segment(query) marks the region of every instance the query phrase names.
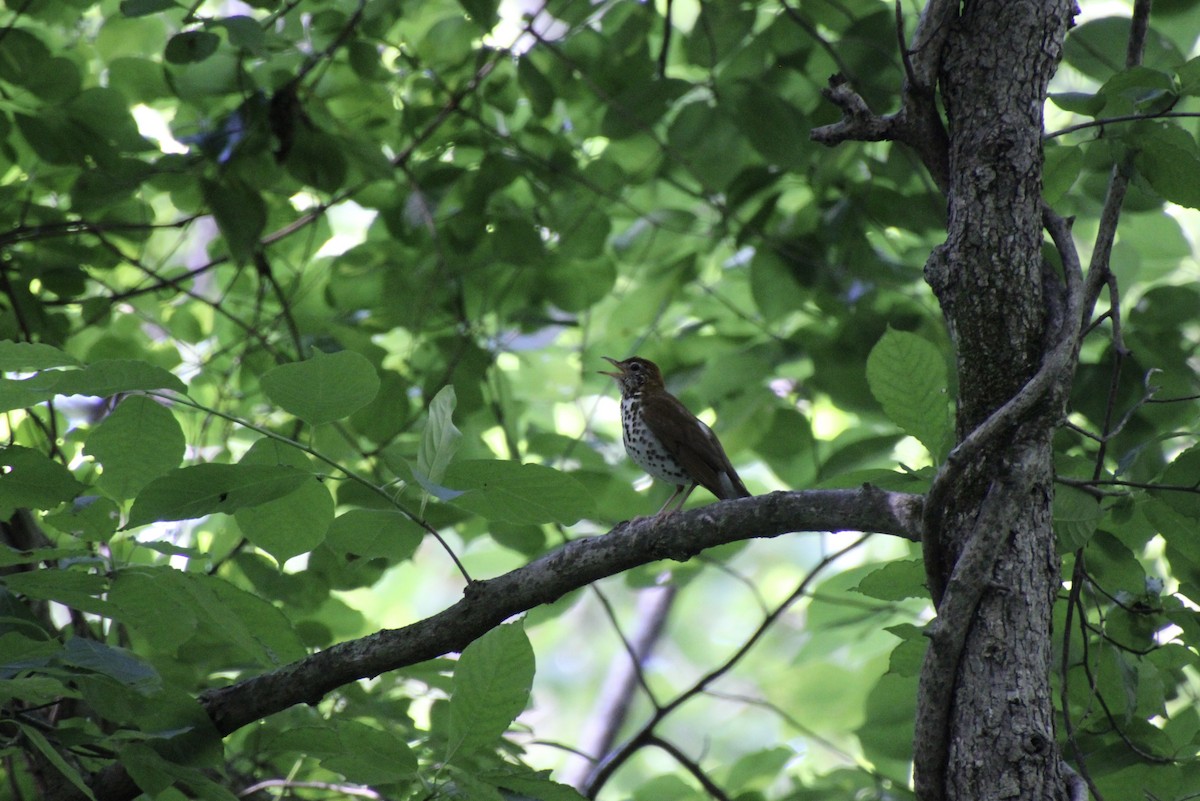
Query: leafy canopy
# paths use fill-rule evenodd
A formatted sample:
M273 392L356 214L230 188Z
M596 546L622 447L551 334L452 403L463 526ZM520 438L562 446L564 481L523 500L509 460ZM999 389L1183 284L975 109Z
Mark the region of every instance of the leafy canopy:
M711 421L754 491L874 483L920 493L952 442L953 355L921 268L944 234L944 202L909 152L882 143L821 149L806 134L837 116L818 91L838 71L877 109L889 108L902 78L891 4L867 0L783 4L553 0L541 11L483 0L317 0L182 4L169 0L10 3L0 30L0 397L8 446L0 455L0 516L9 520L0 576L4 783L35 797L28 752L72 786L116 759L150 795L223 799L263 778L375 785L391 797L574 797L537 770L565 763L543 740L573 745L632 603L619 580L605 585L618 610L580 593L494 631L451 659L407 667L219 739L196 699L201 691L289 663L316 649L430 614L462 592L461 568L483 578L654 507L620 453L617 407L599 356L647 355L663 365L672 391ZM1129 22L1086 1L1048 108L1045 196L1088 239L1112 164L1131 159L1135 175L1113 260L1122 300L1085 344L1070 424L1060 434L1055 529L1078 587L1054 631L1072 643L1059 703L1107 796L1176 798L1197 785L1200 566L1195 357L1200 301L1194 282L1200 161L1191 118L1200 89L1200 4L1159 2L1144 67L1122 67ZM660 735L701 760L725 792L797 798L906 791L925 593L915 552L877 541L798 594L786 635L767 639L712 696L691 696ZM678 641L645 674L658 697L680 693L779 606L827 547L823 537L726 549L706 562L631 572L626 583L644 587L669 568L681 590L670 627ZM696 779L677 762L653 757L615 774L613 797L683 798ZM65 698L67 717L47 726L44 711ZM1108 333L1119 312L1126 357Z

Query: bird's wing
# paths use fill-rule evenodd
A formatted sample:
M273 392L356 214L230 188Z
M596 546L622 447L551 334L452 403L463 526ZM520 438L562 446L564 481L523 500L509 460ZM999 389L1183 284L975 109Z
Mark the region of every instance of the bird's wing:
M677 399L668 393L658 393L643 399L643 413L650 431L698 484L705 487L715 496L722 499L745 497L750 495L729 460L716 436L709 427L696 417ZM679 424L663 424L664 420L678 421Z

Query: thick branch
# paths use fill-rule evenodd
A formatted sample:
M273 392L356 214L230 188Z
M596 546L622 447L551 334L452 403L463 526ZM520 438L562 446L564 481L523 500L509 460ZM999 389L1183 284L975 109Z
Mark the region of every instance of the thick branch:
M795 531L859 531L884 533L919 542L922 496L884 491L866 484L857 490L822 490L784 492L717 503L707 507L660 518L645 518L623 523L604 536L577 540L527 565L493 579L471 583L459 602L433 616L400 629L383 631L334 646L277 670L202 694L201 701L219 734L226 735L252 722L300 703L315 703L340 686L457 651L512 616L553 601L592 582L660 559L687 560L709 547L752 538L768 538ZM140 792L122 767L114 763L96 776L91 786L98 801L126 801ZM70 792L57 801L82 799L78 792Z

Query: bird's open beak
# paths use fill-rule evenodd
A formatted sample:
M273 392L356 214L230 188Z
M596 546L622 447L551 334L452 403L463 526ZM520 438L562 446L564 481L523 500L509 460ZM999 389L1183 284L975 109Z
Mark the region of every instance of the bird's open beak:
M610 357L604 356L602 358L612 364L620 372L602 371L596 371L600 374L608 376L619 381L623 378L626 372L625 368L621 365L619 361Z

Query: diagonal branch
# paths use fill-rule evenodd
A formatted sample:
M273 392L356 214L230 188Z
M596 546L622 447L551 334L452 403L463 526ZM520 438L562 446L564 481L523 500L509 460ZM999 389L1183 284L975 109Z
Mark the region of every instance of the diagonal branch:
M584 791L589 798L593 798L614 773L636 752L656 739L655 730L659 723L676 709L706 690L710 685L733 669L787 610L808 592L810 586L825 568L844 555L857 548L867 540L869 535L858 538L850 544L824 557L812 568L789 596L765 617L756 629L731 656L699 678L691 687L677 695L672 701L657 708L654 713L620 748L607 756L587 782Z
M709 547L747 539L775 537L793 531L863 531L885 533L918 542L922 500L920 495L890 492L866 484L860 489L783 492L717 503L701 509L623 523L604 536L575 540L525 566L497 577L469 584L461 600L439 613L400 629L380 631L366 637L342 643L270 672L203 693L199 700L219 733L225 736L255 721L300 703L313 704L343 685L457 651L512 616L553 601L596 580L662 559L687 560ZM93 778L90 786L97 801L127 801L141 792L122 766L114 763ZM45 801L77 801L85 796L71 788Z

